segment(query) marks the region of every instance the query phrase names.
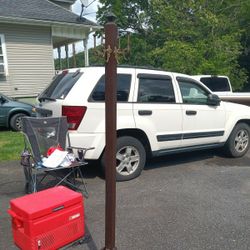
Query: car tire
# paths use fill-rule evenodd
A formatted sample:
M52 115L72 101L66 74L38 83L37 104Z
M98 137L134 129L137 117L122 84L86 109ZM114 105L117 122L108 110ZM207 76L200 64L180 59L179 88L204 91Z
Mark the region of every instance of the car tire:
M10 118L10 128L14 131L21 131L22 129L22 120L21 122L22 117L27 116L23 113L18 113L14 115Z
M243 156L248 151L250 144L250 130L248 125L244 123L238 123L234 128L231 133L225 145L225 151L228 156L235 158Z
M127 136L123 136L118 138L117 139L116 160L117 164L116 169L116 181L127 181L135 178L139 176L141 173L146 161L146 152L144 147L141 142L137 139L133 137ZM101 160L102 169L105 175L105 164L104 160L105 156L105 151L104 153Z

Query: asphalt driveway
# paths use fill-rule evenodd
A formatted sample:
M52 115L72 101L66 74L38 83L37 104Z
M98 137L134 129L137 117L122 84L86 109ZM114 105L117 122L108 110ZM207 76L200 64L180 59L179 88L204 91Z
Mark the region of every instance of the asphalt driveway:
M116 244L117 248L123 250L158 249L190 249L201 250L205 249L246 250L250 248L250 152L244 157L240 159L229 159L219 155L214 151L188 153L154 159L149 162L139 178L127 182L117 183L117 207ZM85 172L86 180L90 196L85 202L86 226L92 238L90 243L68 249L101 249L104 245L105 181L98 175L97 166L92 165ZM0 249L17 249L13 243L9 216L6 212L9 205L9 200L23 195L23 174L18 162L0 163Z

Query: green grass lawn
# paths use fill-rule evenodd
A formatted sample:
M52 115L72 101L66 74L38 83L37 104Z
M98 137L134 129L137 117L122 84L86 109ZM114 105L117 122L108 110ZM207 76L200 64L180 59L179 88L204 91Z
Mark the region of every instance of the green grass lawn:
M6 131L0 130L0 162L7 161L15 160L19 160L20 159L20 155L24 147L24 143L23 134L22 134L19 132Z

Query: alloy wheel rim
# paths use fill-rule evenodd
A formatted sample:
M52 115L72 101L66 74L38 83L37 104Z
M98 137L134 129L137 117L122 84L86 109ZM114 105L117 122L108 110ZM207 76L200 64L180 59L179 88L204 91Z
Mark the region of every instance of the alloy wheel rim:
M235 150L240 153L244 152L247 147L249 142L249 138L248 134L246 130L240 130L236 135L234 143Z
M117 164L116 171L120 174L124 176L126 176L130 175L134 173L138 167L140 162L140 157L139 152L135 147L131 146L124 146L126 147L122 147L117 153L116 156L116 160Z
M16 128L19 130L23 129L22 128L22 120L21 122L22 117L20 117L16 119Z

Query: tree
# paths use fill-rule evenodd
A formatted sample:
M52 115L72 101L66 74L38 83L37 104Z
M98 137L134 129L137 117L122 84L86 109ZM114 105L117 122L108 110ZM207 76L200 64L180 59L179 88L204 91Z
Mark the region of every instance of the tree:
M149 1L145 0L131 0L133 1L125 0L99 0L99 1L102 5L103 6L99 8L97 13L98 19L101 24L105 24L105 16L106 12L111 11L117 16L117 23L120 29L128 29L132 30L137 33L142 33L146 30L144 26L147 18L145 10L149 9Z
M240 66L245 68L247 70L248 78L248 84L247 82L244 86L244 90L246 91L250 91L250 15L249 17L250 9L250 2L248 1L244 1L241 5L240 12L239 21L241 29L243 30L241 39L241 43L243 47L242 53L239 58L239 62Z
M103 19L104 12L112 7L118 19L118 25L123 29L132 31L132 51L131 56L128 62L133 64L140 65L143 63L150 64L155 67L159 67L167 70L176 71L189 74L222 74L228 75L231 79L233 87L237 89L241 88L247 79L246 70L239 65L239 58L243 50L241 39L244 32L240 24L240 17L242 13L242 4L247 1L225 0L189 0L185 1L179 0L154 0L142 1L100 0L103 5L98 12L98 17L101 23Z

